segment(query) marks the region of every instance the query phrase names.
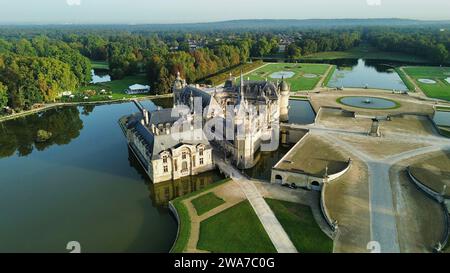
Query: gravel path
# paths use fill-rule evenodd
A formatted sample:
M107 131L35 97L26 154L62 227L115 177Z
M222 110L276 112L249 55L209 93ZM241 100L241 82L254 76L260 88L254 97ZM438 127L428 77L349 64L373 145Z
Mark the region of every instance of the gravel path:
M216 156L215 161L221 171L228 174L233 180L238 183L245 194L250 203L272 242L278 253L297 253L297 250L280 223L252 181L243 176L241 173L232 166L223 161L220 156Z

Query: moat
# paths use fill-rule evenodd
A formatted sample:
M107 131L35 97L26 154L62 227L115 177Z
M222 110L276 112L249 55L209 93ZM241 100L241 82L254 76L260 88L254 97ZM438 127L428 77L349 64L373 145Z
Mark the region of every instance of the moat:
M97 106L62 107L0 124L0 171L2 178L0 185L0 216L2 220L0 227L0 252L68 252L65 247L70 240L80 242L84 252L168 252L176 236L177 224L167 207L168 202L177 197L200 189L223 178L217 170L193 177L153 185L130 152L117 121L121 116L138 111L132 102ZM283 147L275 153L263 154L259 163L254 169L248 170L248 174L260 179L267 179L271 168L289 148ZM294 121L307 123L314 119L314 113L308 106L308 102L291 101L291 114ZM159 107L167 108L172 106L172 98L152 101L142 101L143 105L151 111ZM52 138L44 143L36 142L36 132L42 129L52 132ZM296 107L307 107L297 112Z
M167 202L173 198L199 189L222 178L217 172L210 172L196 177L159 185L156 189L149 180L142 174L139 166L130 154L117 121L123 115L136 111L135 106L131 103L78 107L65 107L6 122L0 124L0 172L2 176L0 184L0 216L2 220L0 227L0 252L68 252L65 247L69 241L79 241L84 252L169 252L176 235L177 223L167 208ZM44 143L35 143L35 136L38 129L43 129L53 133L52 139ZM145 102L146 107L156 109L155 104L163 107L171 104L171 99L166 101Z

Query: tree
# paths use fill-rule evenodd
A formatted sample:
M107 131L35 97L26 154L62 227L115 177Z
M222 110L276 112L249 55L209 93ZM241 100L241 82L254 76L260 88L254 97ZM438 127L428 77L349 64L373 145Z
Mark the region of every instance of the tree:
M313 40L309 39L305 41L305 46L304 44L303 51L304 55L308 55L311 54L316 53L318 48L317 43Z
M293 43L289 45L288 46L286 50L286 57L291 60L295 60L300 58L302 53L301 48L294 43Z
M447 59L449 56L449 54L444 44L438 44L429 50L432 52L430 53L431 57L432 60L438 63L444 63Z
M255 43L252 49L252 55L255 56L262 57L266 55L270 52L271 48L271 46L268 41L266 37L262 37Z
M0 68L0 79L7 87L7 91L9 99L9 105L18 110L25 109L29 109L34 103L53 102L62 91L74 91L77 85L77 78L71 70L69 65L52 58L46 58L8 55L1 61L5 63Z
M0 112L2 108L7 106L8 101L8 97L7 88L1 81L0 84Z

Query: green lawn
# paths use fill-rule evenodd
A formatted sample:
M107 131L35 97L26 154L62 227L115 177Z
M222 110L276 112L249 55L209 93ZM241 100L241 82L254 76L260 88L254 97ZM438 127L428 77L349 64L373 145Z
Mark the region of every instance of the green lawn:
M198 80L199 83L203 83L211 85L219 85L223 83L227 80L228 80L230 76L230 72L234 78L239 77L241 73L246 73L259 67L265 64L261 61L254 61L256 62L248 63L244 63L239 65L219 72L209 76L203 79Z
M274 213L295 246L300 253L331 253L333 249L333 241L325 234L322 231L316 222L309 207L300 204L276 200L270 199L266 199L266 201Z
M199 191L193 192L181 197L175 199L172 202L178 214L180 220L179 233L177 237L176 241L171 251L173 253L181 253L185 250L190 237L191 229L191 221L188 210L182 202L183 200L187 199L216 187L226 183L230 181L230 179L226 179L219 181L209 185Z
M415 91L415 87L413 83L409 80L406 74L400 68L396 67L395 70L399 76L402 80L403 82L407 87L409 91Z
M179 225L179 232L174 245L171 251L173 253L181 253L185 250L188 243L191 232L191 223L188 210L187 210L186 206L182 203L182 199L181 198L173 201L173 205L175 208L177 212L178 216L180 220Z
M422 57L406 54L394 52L389 52L381 51L375 48L368 45L362 45L346 51L341 51L321 52L308 55L301 58L301 60L306 61L310 60L319 61L327 60L344 59L358 59L360 58L376 60L385 60L401 62L416 63L426 63L430 61Z
M109 63L106 61L97 61L91 60L91 65L93 69L109 70Z
M225 203L226 202L222 199L218 197L212 192L206 194L196 198L191 201L199 216L204 214L209 211Z
M450 84L446 80L448 77L450 81L450 67L440 67L418 66L407 66L409 67L404 67L404 71L411 77L428 97L436 98L445 100L450 101ZM437 82L436 84L430 84L422 83L418 81L420 79L429 79L433 80Z
M332 78L337 68L337 66L336 65L332 65L332 67L330 71L323 82L322 86L328 86L328 84Z
M271 78L271 74L282 71L290 72L294 72L296 74L291 78L284 79L289 83L291 87L291 91L297 91L310 90L314 89L319 81L325 74L330 65L326 64L316 64L294 63L271 63L245 76L245 78L249 77L251 81L252 80L263 80L267 79L272 81L281 80ZM314 74L318 76L314 78L307 78L303 76L306 74Z
M85 86L79 88L76 93L80 93L86 90L96 90L97 95L90 97L88 101L99 101L108 100L108 96L112 96L112 100L123 99L123 98L128 99L148 96L150 94L145 94L129 95L124 92L130 85L137 84L149 85L147 77L143 74L138 74L140 75L127 76L122 79L104 83L92 84ZM69 102L74 101L83 101L83 96L72 99L65 99L63 100ZM99 91L104 90L108 92L112 92L112 95L101 95Z
M276 250L254 211L249 202L246 200L214 216L207 219L201 223L199 240L197 246L200 249L216 253L276 253Z

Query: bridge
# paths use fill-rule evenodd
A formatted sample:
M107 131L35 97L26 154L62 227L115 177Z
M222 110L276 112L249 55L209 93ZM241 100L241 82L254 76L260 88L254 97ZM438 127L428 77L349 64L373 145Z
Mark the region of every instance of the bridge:
M136 99L133 99L132 102L134 103L141 113L144 113L142 112L147 111L143 105Z

